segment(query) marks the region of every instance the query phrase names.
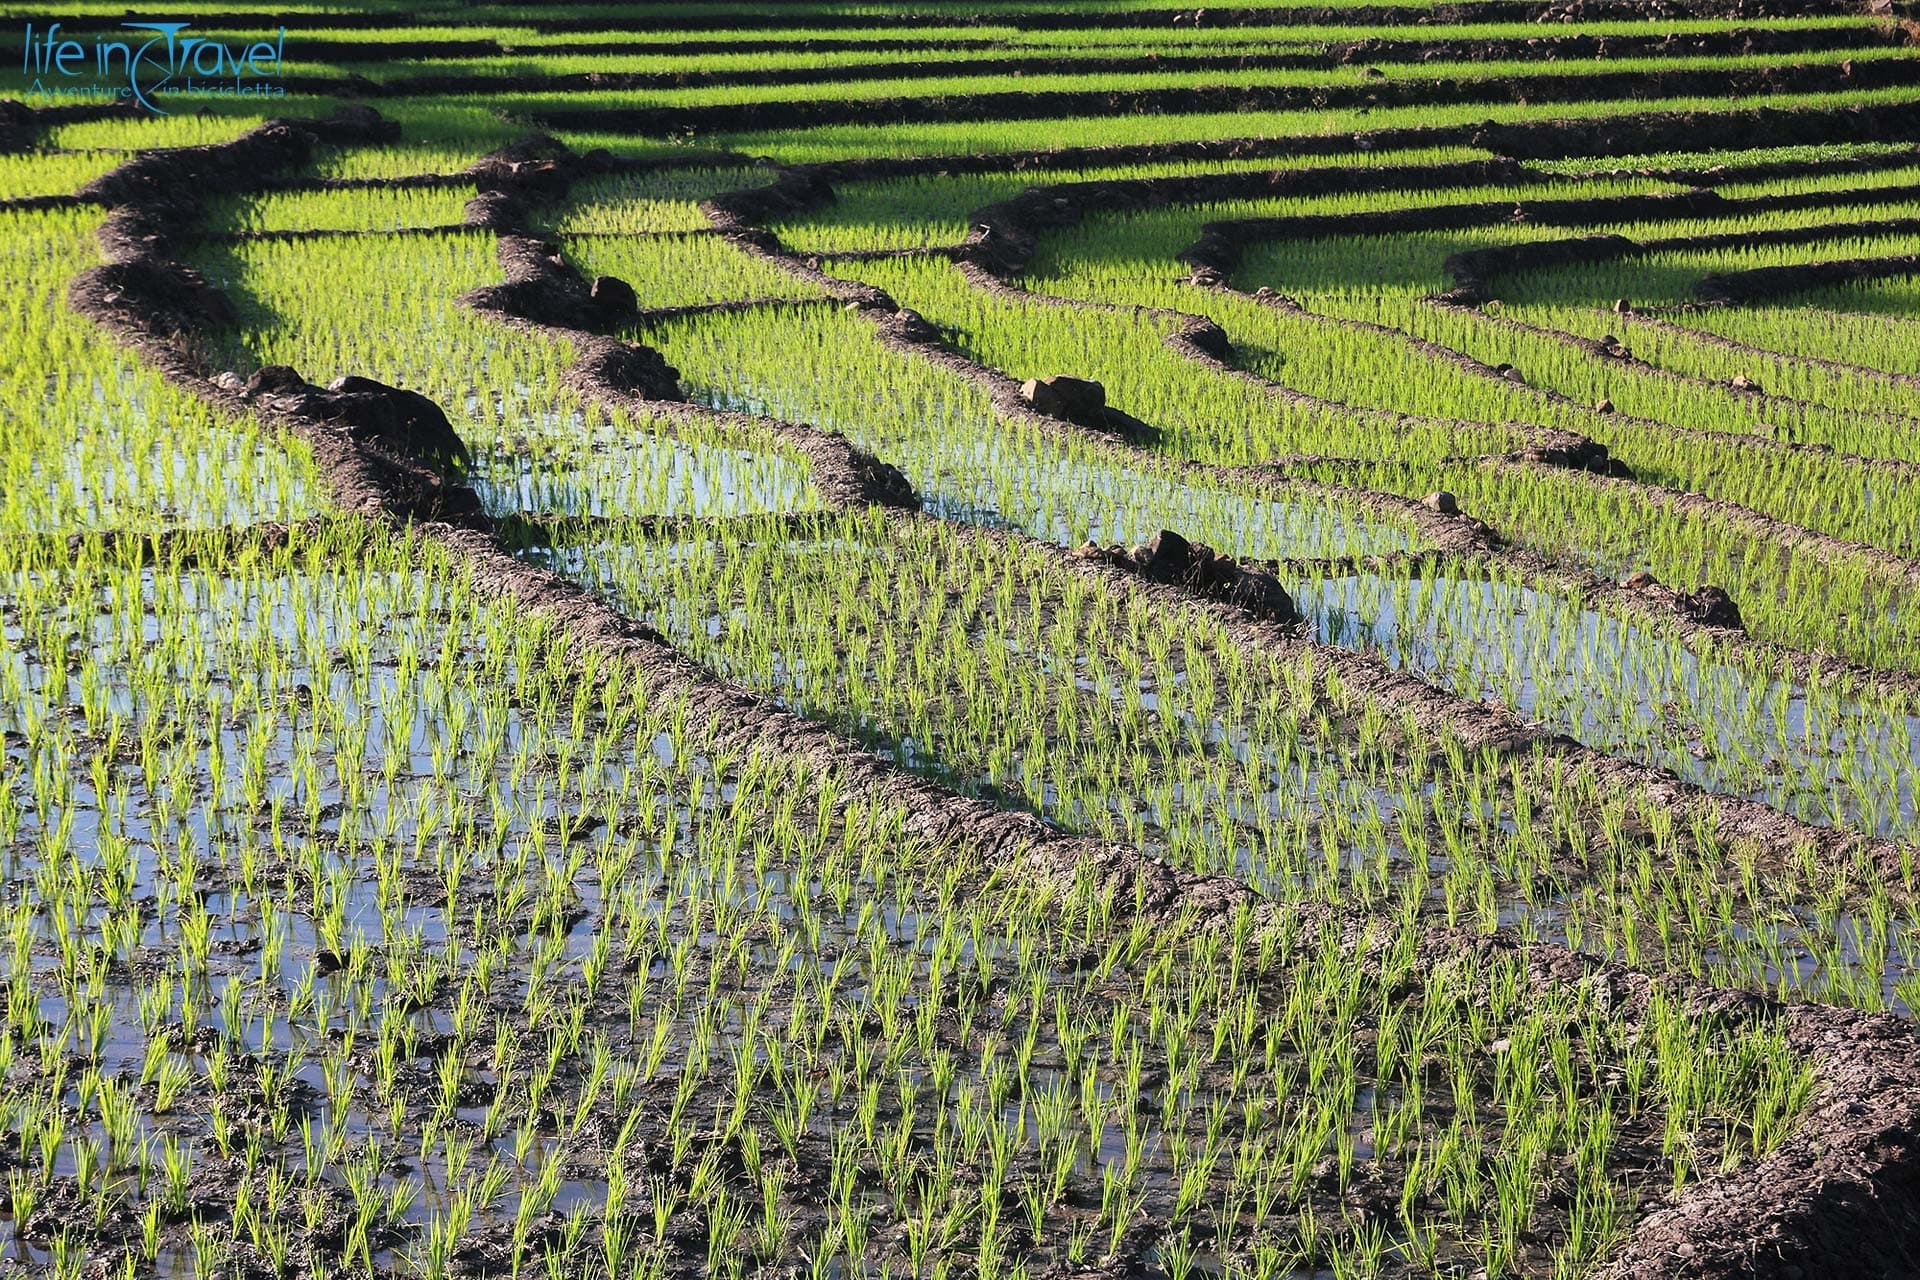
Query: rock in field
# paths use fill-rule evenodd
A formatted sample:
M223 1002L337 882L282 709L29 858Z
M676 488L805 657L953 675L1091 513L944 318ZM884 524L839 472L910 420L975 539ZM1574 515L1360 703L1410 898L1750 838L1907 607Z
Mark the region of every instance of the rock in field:
M595 278L590 285L590 296L595 305L610 316L630 316L638 310L638 302L634 289L626 282L616 277L602 275Z
M1132 548L1089 545L1076 554L1083 558L1102 560L1153 582L1185 588L1207 597L1231 603L1262 620L1284 623L1296 622L1300 616L1290 596L1272 574L1264 570L1249 568L1205 545L1193 543L1175 531L1161 530L1145 543Z
M1022 385L1021 395L1037 412L1078 422L1097 424L1106 408L1104 386L1099 382L1062 375L1055 375L1044 379L1029 379Z
M316 415L345 425L353 439L374 441L414 457L435 462L442 466L467 464L469 451L437 404L421 394L350 374L331 383Z

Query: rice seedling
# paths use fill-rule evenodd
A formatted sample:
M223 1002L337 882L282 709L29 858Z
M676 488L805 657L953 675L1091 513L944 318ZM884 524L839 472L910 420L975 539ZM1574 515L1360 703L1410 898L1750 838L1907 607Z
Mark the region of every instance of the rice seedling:
M120 156L98 152L68 152L44 150L0 155L0 199L15 199L56 195L70 195L120 162Z
M1903 144L1911 54L1883 22L1854 14L1481 21L1400 0L1409 22L1312 7L1198 13L1174 0L931 0L921 7L500 5L422 14L379 3L286 9L293 96L164 116L0 116L0 256L7 269L0 496L0 1163L9 1259L54 1276L1027 1276L1096 1270L1160 1276L1579 1276L1643 1260L1650 1212L1686 1222L1712 1189L1717 1229L1789 1239L1753 1180L1794 1185L1810 1149L1884 1141L1907 1077L1833 1050L1869 1010L1910 1019L1920 992L1912 626L1912 445L1911 287L1902 277L1680 311L1701 275L1911 251L1915 163ZM360 374L432 397L468 444L484 518L422 528L328 509L329 480L296 440L170 382L64 303L110 212L114 253L177 253L233 304L233 322L175 339L208 372L290 364L315 383ZM522 220L582 273L631 283L643 311L622 334L675 365L691 405L591 399L573 386L576 340L461 305L502 278L494 231L462 228L475 186L526 183ZM400 125L398 141L320 149L309 182L223 193L187 228L172 209L59 201L129 156L232 140L265 114L322 114L355 93ZM1225 290L1179 259L1206 223L1680 194L1703 181L1721 194L1660 219L1609 213L1248 243ZM1281 628L1062 555L1083 542L1137 544L1165 528L1272 567L1305 619ZM1050 183L1078 184L1008 289L954 269L977 211ZM1639 252L1497 276L1498 305L1442 306L1449 255L1600 232L1632 237ZM844 507L814 480L797 424L836 433L913 481L921 512ZM1149 428L1129 443L1021 411L997 377L1086 376ZM811 162L834 195L770 217L774 241L714 231L699 202ZM1667 620L1596 578L1638 571L1731 593L1749 637ZM787 249L918 310L964 358L901 342L779 257ZM454 175L538 126L622 163ZM1210 200L1203 184L1100 190L1096 184L1315 169L1337 175L1288 198ZM1523 456L1551 431L1587 436L1632 470L1608 480ZM1166 342L1195 313L1233 339L1227 368ZM76 31L123 17L103 0L59 0ZM1504 180L1419 174L1510 154ZM1740 149L1759 107L1787 145ZM1439 489L1488 527L1450 526Z
M220 417L123 351L91 324L67 311L61 300L74 275L99 261L92 234L101 214L88 210L0 211L0 244L8 278L20 282L0 310L7 364L0 388L0 417L7 425L0 444L0 528L40 532L297 519L315 513L320 506L312 464L301 450L284 445L256 424Z
M243 299L237 328L224 336L220 362L242 369L288 363L318 383L349 372L421 391L443 405L474 456L471 480L491 509L588 515L711 514L804 507L814 503L803 465L769 438L746 439L699 422L610 411L567 388L559 374L572 357L566 344L508 328L460 307L458 294L496 279L491 238L478 232L395 237L386 242L395 271L370 274L356 270L368 243L361 238L250 242L202 249L200 259L209 275ZM449 343L464 344L472 359L448 360Z

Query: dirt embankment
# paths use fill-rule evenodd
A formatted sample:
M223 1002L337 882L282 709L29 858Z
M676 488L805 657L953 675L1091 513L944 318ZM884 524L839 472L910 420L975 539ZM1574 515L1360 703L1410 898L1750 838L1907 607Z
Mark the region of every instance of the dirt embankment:
M1907 277L1920 274L1920 253L1834 260L1756 268L1733 272L1708 274L1693 285L1693 295L1703 303L1722 305L1747 305L1795 293L1854 282ZM1912 228L1920 229L1919 221Z

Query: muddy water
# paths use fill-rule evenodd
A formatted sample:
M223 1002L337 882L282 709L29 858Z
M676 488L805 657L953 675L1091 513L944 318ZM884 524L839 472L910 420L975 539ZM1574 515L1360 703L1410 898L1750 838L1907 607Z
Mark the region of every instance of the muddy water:
M802 463L779 455L603 430L579 442L538 452L486 451L475 456L468 479L491 515L546 513L593 516L653 515L725 516L809 509L820 505Z
M1177 1001L1178 973L1136 992L1130 975L1098 976L1043 927L1007 933L866 877L820 871L816 854L842 837L821 831L811 874L798 848L726 850L724 829L769 817L708 763L677 754L645 721L609 754L565 754L599 738L600 717L540 719L541 679L516 658L502 676L513 698L463 677L480 655L466 642L414 664L435 641L473 634L439 591L396 575L161 580L148 573L125 598L77 599L73 652L100 655L98 667L31 650L18 626L8 632L6 674L33 694L5 713L7 765L24 812L7 873L29 895L52 859L75 870L116 840L132 851L131 894L150 908L126 961L109 966L99 996L61 989L51 955L36 955L31 971L42 1029L25 1037L43 1057L73 1043L69 1019L105 1009L106 1032L89 1054L104 1076L137 1079L151 1060L188 1072L177 1107L140 1093L133 1142L184 1145L205 1172L226 1168L213 1115L235 1107L261 1066L291 1072L297 1117L346 1144L316 1167L326 1195L339 1191L343 1161L377 1147L382 1155L372 1189L406 1200L397 1223L428 1233L496 1159L507 1194L474 1216L471 1239L511 1222L518 1201L550 1178L553 1210L599 1212L611 1198L604 1161L581 1158L582 1144L621 1128L603 1100L583 1134L573 1104L586 1065L569 1056L553 1106L476 1143L461 1172L432 1144L415 1153L433 1083L451 1064L484 1099L507 1087L486 1052L502 1035L544 1060L550 1027L522 1024L536 950L557 959L570 988L611 928L613 894L632 893L669 943L718 953L720 911L753 919L744 961L683 1005L661 954L610 971L610 1002L593 1010L624 1068L646 1056L659 1028L659 1067L635 1088L641 1136L656 1154L683 1132L697 1157L712 1143L706 1128L730 1105L728 1065L794 1041L783 1024L825 970L838 975L837 1007L884 1028L892 992L908 1039L920 1005L951 1013L954 989L978 990L985 1038L942 1029L938 1054L904 1058L896 1086L922 1109L901 1122L912 1145L926 1147L932 1113L971 1115L1002 1133L1022 1171L1041 1160L1047 1115L1090 1115L1071 1166L1071 1222L1083 1222L1110 1172L1127 1167L1149 1221L1161 1222L1202 1141L1187 1118L1214 1112L1290 1122L1305 1080L1330 1100L1329 1131L1295 1157L1314 1186L1322 1147L1343 1145L1361 1166L1397 1170L1405 1156L1377 1142L1381 1114L1404 1103L1402 1083L1370 1078L1367 1060L1323 1083L1294 1047L1266 1054L1279 1067L1213 1068L1168 1089L1150 1000ZM529 878L560 890L568 913L551 928L507 914L508 973L474 1053L439 1056L458 1013L446 992L416 1002L393 959L436 955L463 971L480 959L466 917ZM184 768L109 762L103 790L86 781L44 813L36 780L69 728L85 724L90 703L162 731ZM833 1070L868 1073L872 1043L855 1030L846 1053L830 1038L819 1074L772 1066L756 1092L752 1124L772 1151L783 1091ZM1015 1094L1005 1097L1000 1010L1031 984L1045 996ZM203 979L167 988L183 927L205 917L216 943ZM296 1122L277 1135L247 1134L275 1176L304 1178L311 1160ZM551 832L584 798L624 820L583 839L577 864ZM111 1147L112 1134L81 1112L47 1165L58 1179L76 1176L81 1140ZM803 1127L800 1150L813 1162L851 1121L826 1100ZM376 1085L381 1026L405 1024L399 1090ZM334 947L370 969L370 1007L355 1008L346 979L318 963ZM451 840L435 816L459 799L479 799L489 827ZM645 845L621 884L605 882L597 858L610 841L638 839ZM1124 1069L1089 1069L1085 1046L1112 1040L1115 1061L1143 1060L1149 1084L1124 1088ZM152 1262L162 1276L205 1274L205 1260L174 1236ZM417 1238L371 1250L380 1273L421 1270L424 1248ZM38 1267L52 1255L0 1216L0 1251ZM1269 978L1278 994L1323 960L1310 940ZM677 1127L663 1118L680 1080L696 1078L700 1099ZM390 859L411 890L398 902L372 872ZM942 977L932 954L953 931L968 935ZM487 1106L459 1106L462 1133L479 1134ZM792 1208L810 1212L820 1192L795 1177ZM1034 1247L1035 1265L1058 1260L1057 1229ZM882 1215L890 1198L863 1184L857 1204ZM1236 735L1217 724L1207 743L1231 751ZM247 883L251 854L266 860L257 885ZM166 695L177 684L206 693L176 702ZM132 676L159 652L172 666ZM355 1085L334 1104L333 1073ZM780 928L806 913L817 930ZM316 804L313 821L278 820Z
M1729 663L1701 656L1654 631L1552 594L1506 583L1444 577L1404 582L1349 577L1287 584L1323 642L1369 651L1464 696L1499 702L1599 750L1663 767L1709 790L1759 800L1812 822L1909 839L1920 833L1920 718L1777 680L1760 680Z
M702 317L698 324L652 327L643 335L678 368L688 397L714 407L793 419L838 432L901 469L914 484L928 510L944 517L1013 528L1061 545L1142 541L1161 528L1171 528L1233 554L1263 559L1328 557L1392 552L1409 546L1406 530L1327 503L1283 500L1182 479L1177 473L1136 467L999 421L984 393L959 378L884 349L866 321L834 312L781 321L792 340L774 346L764 318L743 314ZM849 371L839 360L844 345L845 359L874 362L869 382L859 385L866 368Z

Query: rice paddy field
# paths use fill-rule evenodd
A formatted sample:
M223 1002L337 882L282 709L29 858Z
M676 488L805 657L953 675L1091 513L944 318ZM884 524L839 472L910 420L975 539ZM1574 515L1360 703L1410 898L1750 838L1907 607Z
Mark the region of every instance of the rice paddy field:
M919 3L289 3L266 9L10 3L0 147L0 1273L72 1280L590 1277L596 1280L1261 1280L1920 1277L1920 11L1886 0L923 1ZM131 68L104 51L131 29L195 42Z

